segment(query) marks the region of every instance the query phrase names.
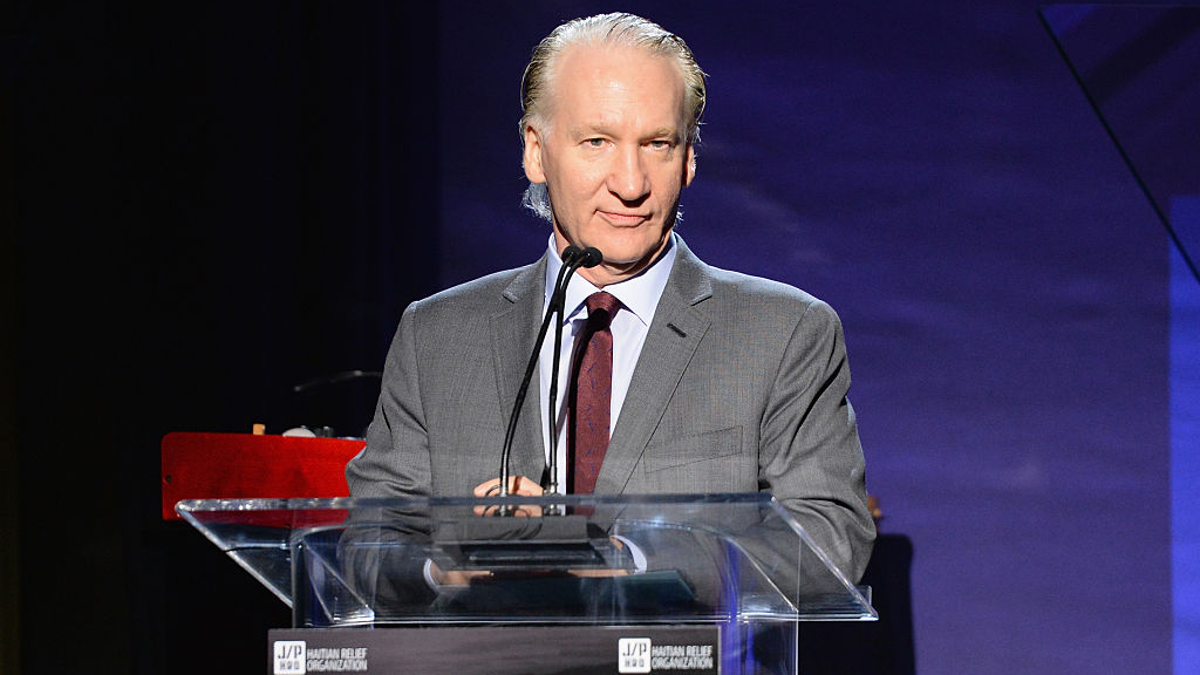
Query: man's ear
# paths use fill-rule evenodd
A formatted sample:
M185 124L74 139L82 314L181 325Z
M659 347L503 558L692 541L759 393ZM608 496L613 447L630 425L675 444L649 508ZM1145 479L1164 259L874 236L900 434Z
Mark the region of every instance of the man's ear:
M526 127L523 159L523 163L526 176L531 183L546 183L546 178L542 161L542 151L540 139L537 131L531 125Z
M696 161L694 144L689 143L687 147L687 155L684 182L684 187L689 186L694 179L696 171Z

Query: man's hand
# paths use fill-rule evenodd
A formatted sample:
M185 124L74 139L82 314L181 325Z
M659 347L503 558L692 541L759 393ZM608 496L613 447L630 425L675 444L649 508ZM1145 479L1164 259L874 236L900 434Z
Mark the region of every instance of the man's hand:
M488 579L493 577L493 572L484 570L450 570L444 571L430 560L428 569L430 578L436 586L465 586L478 579Z
M539 483L525 476L518 475L510 478L508 495L540 496L545 492ZM498 496L500 492L500 479L496 478L484 482L474 488L473 492L475 497L485 497ZM514 515L528 517L540 517L542 513L542 507L531 505L522 505L515 508ZM478 506L474 508L476 515L491 515L498 507L494 506L488 507Z

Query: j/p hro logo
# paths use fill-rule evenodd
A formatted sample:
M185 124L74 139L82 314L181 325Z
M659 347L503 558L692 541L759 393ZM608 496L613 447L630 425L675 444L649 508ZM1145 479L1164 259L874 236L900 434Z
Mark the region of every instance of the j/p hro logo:
M620 638L618 642L618 673L642 674L651 672L651 638Z
M274 675L306 675L306 641L284 641L280 640L274 643L273 655L274 659Z

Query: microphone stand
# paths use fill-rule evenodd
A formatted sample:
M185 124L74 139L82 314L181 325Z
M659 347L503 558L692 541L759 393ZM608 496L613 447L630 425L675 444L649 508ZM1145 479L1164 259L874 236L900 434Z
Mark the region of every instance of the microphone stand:
M542 345L551 321L557 313L560 318L556 333L554 369L551 382L550 425L551 442L550 461L551 470L550 485L551 494L557 494L556 460L557 437L556 412L553 408L553 402L557 394L557 374L561 349L562 317L565 292L571 275L580 267L593 267L602 261L602 253L591 247L583 251L574 246L569 246L562 252L563 265L560 269L546 314L542 323L510 416L501 457L499 497L509 497L509 459L521 408L526 397L531 379L538 362ZM512 516L513 510L507 505L503 505L493 513L502 516Z

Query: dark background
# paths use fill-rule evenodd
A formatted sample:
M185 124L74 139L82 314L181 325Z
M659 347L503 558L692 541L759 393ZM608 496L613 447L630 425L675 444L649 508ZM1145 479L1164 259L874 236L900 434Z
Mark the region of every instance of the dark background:
M276 432L303 422L355 433L369 417L375 392L361 382L308 401L289 393L291 385L347 369L377 369L405 304L461 280L533 260L545 246L548 226L521 212L517 85L531 46L563 19L613 9L590 2L439 2L16 3L3 19L2 265L5 408L2 665L26 672L198 672L215 664L234 672L261 672L267 628L290 623L286 609L194 531L158 521L158 440L171 430L246 431L257 421ZM912 536L918 669L922 673L1171 672L1168 239L1037 18L1034 1L933 2L721 3L645 2L633 8L686 37L712 79L697 181L684 195L682 237L708 262L793 283L833 303L844 319L872 491L883 499L886 529Z

